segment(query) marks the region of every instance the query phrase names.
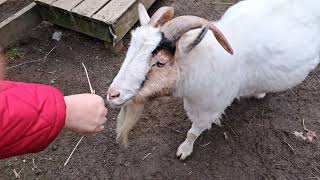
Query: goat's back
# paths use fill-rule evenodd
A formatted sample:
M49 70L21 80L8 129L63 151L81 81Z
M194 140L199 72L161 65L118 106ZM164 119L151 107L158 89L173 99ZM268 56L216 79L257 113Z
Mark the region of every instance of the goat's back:
M310 71L314 69L319 62L320 48L320 0L245 0L231 7L217 23L217 25L229 38L235 52L235 58L246 73L248 77L246 78L247 82L246 87L254 88L257 91L281 91L292 87L303 81Z

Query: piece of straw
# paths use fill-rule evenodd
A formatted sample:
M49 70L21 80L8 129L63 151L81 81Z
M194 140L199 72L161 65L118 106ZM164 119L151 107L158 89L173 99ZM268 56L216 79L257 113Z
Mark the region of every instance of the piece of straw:
M95 92L93 88L92 87L89 76L87 70L86 66L85 66L83 62L82 65L85 71L86 75L90 90L91 94L95 94ZM71 157L77 148L78 146L81 142L84 137L85 136L82 136L76 145L73 150L64 164L65 167L68 163Z

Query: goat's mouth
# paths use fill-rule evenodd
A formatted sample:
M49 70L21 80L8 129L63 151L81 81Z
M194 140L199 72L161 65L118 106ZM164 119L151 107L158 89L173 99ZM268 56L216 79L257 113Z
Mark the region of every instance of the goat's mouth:
M116 90L116 92L113 88L109 88L107 96L107 100L108 104L112 107L120 107L125 105L129 102L135 102L133 103L144 102L146 98L147 97L141 96L141 89L137 91L130 90L126 89Z
M128 102L133 101L134 101L134 100L136 96L132 95L131 96L123 97L110 98L108 94L107 99L107 101L111 107L121 107L128 103Z
M110 97L108 93L107 98L107 100L108 104L112 107L120 107L120 106L124 105L127 100L125 100L119 97Z
M132 98L124 100L125 99L117 98L111 99L108 97L107 96L107 100L110 106L113 107L120 107L124 105L129 101L132 99Z
M131 102L136 103L143 103L147 100L151 100L155 98L147 98L143 97L138 94L135 96L133 96L129 98L125 99L118 98L114 99L110 99L107 95L107 102L108 102L110 106L115 108L124 106L129 103Z

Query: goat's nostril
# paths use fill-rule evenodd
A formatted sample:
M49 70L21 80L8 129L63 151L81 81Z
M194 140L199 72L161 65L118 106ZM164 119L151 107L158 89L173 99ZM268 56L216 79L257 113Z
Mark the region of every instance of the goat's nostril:
M112 99L119 97L120 97L120 92L114 89L110 89L109 92L109 98Z

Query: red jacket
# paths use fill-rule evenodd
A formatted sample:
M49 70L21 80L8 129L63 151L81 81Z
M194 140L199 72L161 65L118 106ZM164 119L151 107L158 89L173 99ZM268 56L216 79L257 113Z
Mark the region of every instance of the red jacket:
M38 152L46 148L56 137L64 126L66 113L66 107L63 94L55 88L44 85L22 83L6 81L2 81L0 84L0 159L22 154ZM0 77L1 75L1 69L0 71Z

